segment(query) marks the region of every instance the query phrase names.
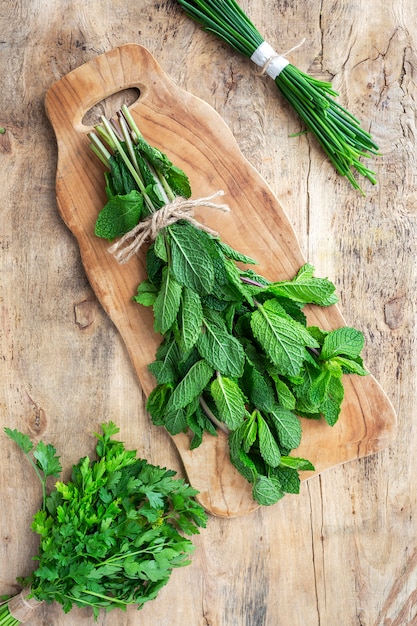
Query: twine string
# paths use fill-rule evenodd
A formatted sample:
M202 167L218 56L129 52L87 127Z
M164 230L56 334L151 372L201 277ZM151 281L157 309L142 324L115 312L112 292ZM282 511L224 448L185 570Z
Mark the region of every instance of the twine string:
M198 198L193 200L177 197L172 201L168 203L152 214L144 220L140 221L136 226L124 235L114 244L109 249L109 251L121 265L129 261L131 257L135 255L146 241L154 241L161 230L171 225L180 220L185 220L193 225L197 228L214 236L218 236L218 233L195 219L193 216L195 207L201 207L214 208L225 212L229 210L228 205L211 202L215 197L224 195L224 191L218 191L207 197Z
M27 598L30 593L30 589L25 589L20 593L11 599L8 604L9 608L9 612L12 617L21 623L27 622L31 618L33 611L43 602L37 600L33 597Z
M259 76L262 76L268 72L268 68L270 68L271 64L277 63L277 66L275 70L276 77L288 63L286 57L291 53L302 46L306 40L304 37L300 42L288 50L284 53L277 54L265 41L259 46L258 50L263 46L265 50L268 50L269 55L266 59L263 64L260 64L255 60L254 62L258 65L260 65L260 70L254 73ZM256 60L256 52L255 51L254 55Z

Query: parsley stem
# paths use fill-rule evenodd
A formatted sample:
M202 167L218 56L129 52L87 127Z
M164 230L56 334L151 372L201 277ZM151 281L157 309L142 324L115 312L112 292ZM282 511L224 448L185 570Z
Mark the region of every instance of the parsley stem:
M16 626L21 623L13 617L10 613L8 603L8 601L3 602L5 603L0 604L0 626Z
M25 453L25 455L28 459L31 465L39 479L41 483L42 487L42 509L45 510L46 506L46 480L45 480L36 464L30 456L29 454Z
M103 594L100 594L91 590L85 589L84 592L87 595L91 595L108 601L115 604L126 606L130 604L129 602L121 600L115 597L108 596ZM87 605L92 606L93 603L78 597L73 596L69 594L65 594L64 598L65 597L72 601L76 602L80 602Z

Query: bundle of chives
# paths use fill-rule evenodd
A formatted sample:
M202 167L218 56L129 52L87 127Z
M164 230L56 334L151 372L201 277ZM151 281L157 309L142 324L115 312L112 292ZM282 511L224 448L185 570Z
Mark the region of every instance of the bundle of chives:
M250 58L272 78L283 96L295 110L306 126L315 136L335 168L341 176L346 176L354 188L361 190L352 170L356 171L376 184L375 174L362 163L359 158L378 154L378 147L368 132L361 128L359 120L334 100L339 94L333 90L331 83L318 80L306 74L291 64L282 56L276 54L271 46L265 41L256 28L235 0L177 0L188 16L202 25L204 30L214 33L240 53Z

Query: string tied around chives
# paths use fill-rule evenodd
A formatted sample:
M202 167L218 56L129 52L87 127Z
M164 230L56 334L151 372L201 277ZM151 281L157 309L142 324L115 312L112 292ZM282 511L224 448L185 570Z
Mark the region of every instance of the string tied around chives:
M300 42L285 52L280 54L276 53L273 47L268 42L263 41L254 52L250 58L255 64L261 68L256 74L259 76L268 75L274 80L277 78L282 71L289 63L286 57L292 52L301 47L306 42L304 37Z
M217 238L218 233L207 226L198 221L193 217L195 207L201 207L212 208L226 212L230 210L228 205L215 203L211 201L216 197L224 195L224 191L220 190L209 196L198 198L193 200L181 197L177 197L163 206L148 217L140 222L132 229L124 235L114 244L108 250L120 264L127 263L131 257L135 255L146 241L154 241L161 230L181 220L185 220L193 225L197 228Z

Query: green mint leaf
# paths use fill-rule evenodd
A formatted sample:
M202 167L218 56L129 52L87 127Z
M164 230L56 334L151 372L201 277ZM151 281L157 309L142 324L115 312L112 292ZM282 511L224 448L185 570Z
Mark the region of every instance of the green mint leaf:
M128 194L133 190L137 189L136 183L134 179L124 163L120 153L110 157L109 163L110 167L110 172L106 178L107 186L111 188L111 196L120 195L124 195Z
M314 467L311 462L305 459L298 457L285 456L281 456L281 462L280 464L282 467L286 467L298 470L299 471L314 471Z
M183 407L180 409L174 410L166 413L164 420L164 425L165 427L171 435L175 435L187 429L188 423L187 419L186 412Z
M215 239L216 248L217 246L225 257L229 259L234 261L239 262L246 264L258 264L255 260L248 256L234 249L224 242L219 239Z
M34 458L36 459L38 467L43 471L45 478L52 476L59 477L62 470L58 455L56 457L56 449L50 444L45 445L42 441L38 443L33 452Z
M162 152L157 148L151 145L142 137L138 137L136 141L135 150L137 155L143 158L148 163L157 171L164 174L168 171L172 164L167 155Z
M144 201L142 196L138 191L134 190L127 195L116 195L111 198L103 208L98 215L95 226L95 232L96 236L110 240L112 240L123 235L135 227L138 223L142 214Z
M252 492L255 500L260 504L265 506L269 506L274 504L284 496L280 483L277 478L259 475L254 484Z
M244 351L240 342L226 331L219 329L219 327L207 319L204 319L204 331L200 335L197 344L198 349L201 355L211 366L222 374L229 377L238 377L242 376L245 359Z
M294 410L296 403L296 399L294 395L291 391L287 384L278 377L280 376L276 376L272 375L274 381L279 404L283 407L290 410Z
M210 390L216 405L220 421L225 423L229 429L234 430L240 426L246 413L245 403L246 399L237 383L230 379L222 376L218 374L211 384Z
M298 494L300 491L300 478L299 474L297 470L289 467L281 466L274 469L273 474L279 481L282 489L285 493Z
M363 368L362 364L347 358L338 356L334 360L341 366L344 373L351 373L356 374L362 376L368 375L368 371Z
M260 413L257 414L259 448L261 455L265 462L272 467L276 467L280 464L281 454L278 445L267 423Z
M157 287L148 280L143 280L139 285L137 289L137 294L132 299L143 306L153 306L156 300L158 293Z
M246 365L243 381L244 388L250 400L251 404L262 411L268 411L275 405L276 400L273 388L269 378L264 372L251 365Z
M21 432L16 429L12 429L5 427L4 430L8 437L13 440L24 453L27 454L33 449L34 445L30 439L29 436Z
M346 327L342 327L327 334L324 340L320 356L324 360L328 360L338 356L344 356L353 359L357 358L364 346L364 337L362 333L354 328Z
M167 383L175 383L177 376L177 366L180 356L178 347L174 339L166 337L158 349L157 354L157 360L152 363L148 366L149 371L154 375L158 383L158 384Z
M253 307L253 301L252 292L250 288L241 280L241 272L232 260L226 258L224 261L224 265L228 278L229 284L233 286L235 291L243 298ZM236 298L232 292L232 297Z
M323 414L327 423L332 427L338 420L344 395L344 387L341 380L332 376L328 384L326 391L326 395L320 406L320 410Z
M179 319L181 339L181 347L186 352L192 348L196 343L202 331L203 311L199 295L194 291L184 286L182 295L180 315Z
M274 283L268 287L268 291L278 296L283 296L301 303L311 303L323 306L327 306L337 303L334 284L326 278L316 278L313 276L315 268L309 264L305 264L299 271L293 280Z
M253 333L271 360L282 374L289 377L299 375L304 360L308 358L306 347L319 347L315 339L309 335L307 331L302 325L285 315L277 314L272 308L268 301L263 305L258 305L258 310L251 315L251 326Z
M257 467L245 450L241 448L237 448L237 446L232 444L230 451L230 458L232 463L243 477L250 482L253 483L258 475ZM229 437L229 443L232 439L233 442L233 438L234 432Z
M164 334L171 328L176 319L180 306L182 287L175 279L167 266L162 270L162 284L154 305L154 327L155 331Z
M214 283L214 271L211 251L213 243L207 234L187 223L179 222L169 227L169 232L171 237L172 271L177 281L181 284L188 287L196 292L200 295L208 294L212 291Z
M164 425L164 422L167 404L172 392L171 386L164 384L159 384L150 393L147 400L146 407L155 425Z
M168 254L166 242L166 231L161 231L163 232L159 232L154 242L154 251L157 257L166 263L168 262Z
M297 448L301 442L302 429L300 421L297 415L296 415L290 410L280 406L276 406L270 413L274 426L282 446L290 450Z
M185 407L191 403L196 398L200 396L202 392L209 382L213 374L213 368L204 360L200 360L192 366L188 372L174 390L169 400L166 409L168 413Z
M248 453L255 442L257 437L258 429L256 417L257 412L255 410L252 415L248 416L248 418L241 427L242 433L242 447L245 452Z
M312 380L311 385L309 391L309 397L310 401L314 406L319 407L323 402L328 392L328 388L330 383L332 379L332 375L329 371L325 370L320 373L316 378Z
M156 255L155 250L155 245L154 243L149 246L146 255L146 268L149 281L153 284L159 286L162 281L162 271L165 266L165 262Z
M186 174L182 170L177 167L172 165L169 169L165 174L165 176L169 186L176 196L179 196L185 198L189 198L191 195L191 188L189 180Z

